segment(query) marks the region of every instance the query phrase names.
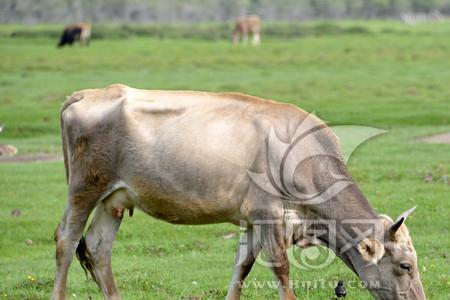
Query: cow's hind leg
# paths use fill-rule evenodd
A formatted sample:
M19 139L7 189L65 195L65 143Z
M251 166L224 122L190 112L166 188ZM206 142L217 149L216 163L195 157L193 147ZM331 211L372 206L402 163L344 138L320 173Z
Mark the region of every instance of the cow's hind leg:
M112 245L121 222L122 214L117 214L117 207L114 206L113 196L102 202L97 206L95 216L92 221L86 234L86 238L81 241L77 250L77 256L84 269L88 271L101 289L105 299L112 300L120 299L120 295L115 285L111 265L111 259ZM121 193L114 194L120 197Z
M245 46L249 45L248 44L249 37L247 32L244 32L244 34L243 32L241 36L242 40L242 44Z
M55 232L56 248L56 273L52 298L56 300L66 299L66 287L68 270L78 245L88 218L95 205L97 198L100 195L93 192L86 191L88 192L72 194L69 198L64 215Z
M235 259L235 266L231 282L229 286L228 292L226 298L228 300L235 300L240 299L240 295L242 287L244 280L250 271L261 249L261 245L258 240L254 233L253 228L248 228L245 232L241 238L239 247L238 248Z

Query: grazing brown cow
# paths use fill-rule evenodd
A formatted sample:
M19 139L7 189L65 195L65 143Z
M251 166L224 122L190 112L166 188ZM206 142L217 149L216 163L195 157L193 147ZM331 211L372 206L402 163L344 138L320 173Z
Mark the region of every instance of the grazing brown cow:
M243 17L236 21L235 28L232 34L232 39L234 44L237 44L241 40L243 44L248 44L248 37L250 33L252 36L252 45L255 46L259 45L261 41L260 33L261 27L261 21L259 17L255 15L249 15L251 16Z
M89 43L91 35L91 25L87 23L73 23L75 24L68 25L64 30L61 37L59 42L58 47L62 47L67 44L71 45L76 41L80 41L80 44L85 45L89 45Z
M66 285L69 266L75 253L101 289L105 299L121 299L115 285L111 265L112 245L126 210L139 209L151 216L175 224L204 224L229 222L246 228L237 251L234 271L226 299L239 299L243 282L261 249L267 254L267 262L277 278L280 299L296 299L289 282L289 265L287 250L292 245L306 246L320 243L330 248L363 280L376 298L385 300L404 299L425 300L418 269L416 253L404 222L410 211L403 214L396 221L376 214L347 171L336 136L320 119L294 106L235 93L214 93L187 91L155 91L134 89L123 85L113 85L107 88L78 91L66 100L61 111L61 129L65 167L68 184L68 199L64 215L55 232L56 246L56 271L53 299L66 299ZM82 234L89 216L95 208L95 214L84 238Z

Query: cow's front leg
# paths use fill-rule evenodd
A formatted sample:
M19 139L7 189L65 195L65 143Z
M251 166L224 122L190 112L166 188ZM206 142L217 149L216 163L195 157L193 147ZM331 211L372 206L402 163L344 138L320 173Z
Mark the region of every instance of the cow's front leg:
M296 297L290 285L289 278L289 263L286 251L286 246L284 236L284 228L281 219L277 218L271 219L267 218L259 221L262 222L258 225L255 224L256 233L262 245L263 249L267 255L268 263L273 271L278 282L278 288L280 299L289 300L295 300Z
M240 295L242 287L243 282L246 277L250 271L261 249L261 245L254 232L253 228L248 228L242 236L240 242L239 246L236 253L235 261L235 265L233 275L231 280L226 298L228 300L236 300L240 299Z
M252 45L254 46L258 46L259 45L261 40L260 38L260 34L256 32L257 33L253 33L252 41Z

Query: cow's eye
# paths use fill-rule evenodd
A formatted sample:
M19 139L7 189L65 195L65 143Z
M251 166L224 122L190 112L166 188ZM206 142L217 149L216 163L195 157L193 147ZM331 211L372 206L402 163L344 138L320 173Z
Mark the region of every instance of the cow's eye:
M400 266L400 268L406 272L408 272L408 274L411 270L411 265L406 263L401 263Z

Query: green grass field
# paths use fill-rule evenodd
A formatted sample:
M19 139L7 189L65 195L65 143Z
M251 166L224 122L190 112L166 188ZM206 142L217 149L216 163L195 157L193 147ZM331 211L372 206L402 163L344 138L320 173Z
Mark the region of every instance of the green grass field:
M89 48L78 47L56 49L56 40L44 37L10 37L0 34L0 123L7 124L0 136L0 143L18 146L19 154L42 153L60 153L59 128L59 109L66 96L79 89L106 86L113 83L123 83L137 88L154 89L181 89L215 91L236 91L295 104L316 114L331 124L352 124L378 127L389 132L358 147L349 164L352 174L376 210L394 217L416 204L418 208L408 222L418 255L422 280L428 299L449 299L450 289L450 186L439 179L450 172L450 145L417 143L415 137L441 132L450 132L450 22L420 25L412 27L393 22L347 22L341 26L361 26L371 33L310 35L299 38L265 38L260 48L233 47L225 40L180 39L136 37L94 40ZM231 277L238 238L224 239L224 234L240 231L232 225L176 226L164 223L138 212L131 218L125 217L113 249L113 266L117 283L124 299L188 299L195 296L204 299L221 299L225 296L228 282ZM62 162L36 163L0 163L0 299L49 299L54 273L54 249L53 232L62 215L66 200L66 187ZM312 281L356 280L355 276L340 261L336 260L326 268L318 270L291 269L291 280ZM69 299L101 299L101 293L92 281L87 281L78 262L74 261L69 276ZM334 289L320 286L295 289L300 299L331 299ZM278 295L276 289L251 285L243 291L244 299L274 299ZM255 265L247 280L253 282L274 279L269 269ZM371 299L369 293L362 288L348 289L348 299ZM23 214L13 219L11 211L18 207ZM423 179L428 172L434 176L432 182L426 183ZM0 33L12 30L15 26L0 27ZM27 239L34 241L30 247L24 243Z

